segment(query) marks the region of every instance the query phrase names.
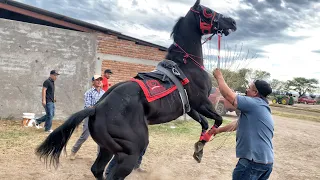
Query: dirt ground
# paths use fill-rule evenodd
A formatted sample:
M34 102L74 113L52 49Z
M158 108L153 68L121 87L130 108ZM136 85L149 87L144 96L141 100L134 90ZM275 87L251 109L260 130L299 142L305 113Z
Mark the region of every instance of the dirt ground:
M193 145L199 136L191 136L168 134L150 131L150 144L143 161L142 168L146 169L148 173L140 173L134 172L126 179L133 180L201 180L213 179L224 180L231 179L232 172L237 160L235 156L235 138L234 133L222 135L213 140L206 146L203 160L200 164L193 160L192 156L193 150ZM90 139L83 145L78 154L77 159L72 161L63 156L60 158L61 162L60 166L56 171L53 167L46 169L44 164L34 155L34 148L47 136L41 130L37 130L33 128L21 128L17 122L0 121L0 179L39 179L43 180L94 179L90 169L96 155L96 144ZM275 159L273 172L270 179L275 180L282 180L286 179L295 180L320 179L320 123L309 121L304 121L274 116L275 124L274 145ZM67 148L69 152L77 137L79 137L81 128L71 138ZM218 149L222 142L222 147Z

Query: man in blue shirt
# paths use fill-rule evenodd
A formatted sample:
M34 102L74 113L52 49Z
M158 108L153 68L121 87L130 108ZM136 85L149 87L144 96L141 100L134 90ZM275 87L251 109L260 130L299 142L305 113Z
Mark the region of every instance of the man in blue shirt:
M102 77L99 75L94 75L92 78L92 88L91 88L85 92L84 97L85 95L84 102L84 108L90 108L94 106L102 96L105 92L105 91L101 89ZM90 134L88 126L88 119L87 117L84 121L83 126L83 131L81 135L77 141L72 148L71 152L70 159L75 159L75 156L77 152L85 141L87 140Z
M253 180L257 179L261 180L268 179L272 171L274 158L273 145L272 141L274 129L274 122L271 115L271 112L268 101L266 98L272 91L270 85L265 81L261 80L257 80L250 84L249 88L246 91L246 96L236 95L227 85L219 69L215 69L214 74L217 81L221 93L233 106L241 111L241 114L238 121L235 121L223 127L210 129L210 133L214 135L222 132L237 131L236 136L236 155L239 160L233 172L233 180L244 180L248 179Z

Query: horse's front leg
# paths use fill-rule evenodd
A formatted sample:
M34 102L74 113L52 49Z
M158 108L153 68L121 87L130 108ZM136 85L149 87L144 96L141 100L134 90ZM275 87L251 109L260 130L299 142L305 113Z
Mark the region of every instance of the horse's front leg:
M216 128L220 126L222 124L223 120L221 116L214 111L212 103L207 99L204 98L203 103L199 106L195 108L196 111L201 114L208 118L215 120L213 127L213 128L216 127Z
M202 141L204 143L209 140L206 139L208 138L208 134L206 134L207 129L208 131L209 125L207 119L202 115L195 110L193 109L191 109L191 110L188 114L190 117L201 124L202 130L200 136L199 141Z
M203 116L193 109L191 109L191 110L188 114L190 117L201 124L202 129L199 140L195 145L194 148L195 148L195 152L194 152L193 156L195 160L200 163L203 155L203 147L205 143L203 140L206 134L206 132L209 127L208 122L204 116Z
M199 115L201 117L200 113L201 114L208 118L216 120L215 121L215 122L211 129L216 128L218 128L222 123L222 117L216 113L213 109L212 103L207 99L201 102L205 102L195 109L196 111ZM196 161L200 163L203 155L203 150L205 143L209 141L212 135L209 130L207 133L206 130L204 131L202 131L199 141L195 143L194 147L195 149L194 154L193 156Z
M187 113L191 118L200 123L200 124L202 128L202 132L206 132L206 131L209 127L208 122L205 117L198 113L196 110L192 109L191 108L190 112Z

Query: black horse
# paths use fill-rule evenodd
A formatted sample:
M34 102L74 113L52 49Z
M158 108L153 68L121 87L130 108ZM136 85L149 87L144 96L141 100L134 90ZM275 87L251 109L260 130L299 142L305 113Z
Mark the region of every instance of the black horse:
M76 127L82 122L84 118L89 117L89 127L90 133L93 139L100 147L100 151L98 156L91 168L91 170L97 179L103 179L103 170L114 154L118 163L111 171L106 179L123 179L131 173L139 157L140 152L142 152L148 144L148 125L165 123L176 119L183 114L183 109L180 97L179 92L176 90L166 96L149 103L142 89L137 82L129 81L125 81L117 84L111 87L101 98L94 107L82 110L71 115L61 126L54 130L36 150L36 154L47 161L49 159L57 167L60 155ZM203 131L208 130L208 123L202 115L208 118L215 120L215 126L220 126L222 123L222 117L215 112L211 103L208 98L212 86L210 77L204 69L202 55L202 48L201 37L205 34L211 34L222 33L227 36L231 32L236 30L236 23L232 18L224 16L204 6L200 5L200 0L197 0L195 4L185 16L180 18L174 27L172 34L174 39L174 43L169 49L165 59L174 61L185 75L190 82L183 86L187 92L191 108L188 115L200 123L201 123Z

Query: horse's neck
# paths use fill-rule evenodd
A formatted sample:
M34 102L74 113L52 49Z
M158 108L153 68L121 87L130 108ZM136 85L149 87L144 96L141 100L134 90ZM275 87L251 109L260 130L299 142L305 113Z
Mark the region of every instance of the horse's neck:
M177 46L173 44L171 46L167 55L166 54L166 59L171 60L175 62L180 65L180 64L184 64L184 58L185 60L185 61L189 61L191 62L199 68L199 65L203 66L202 50L201 43L198 46L196 42L175 41L176 44L177 42Z

